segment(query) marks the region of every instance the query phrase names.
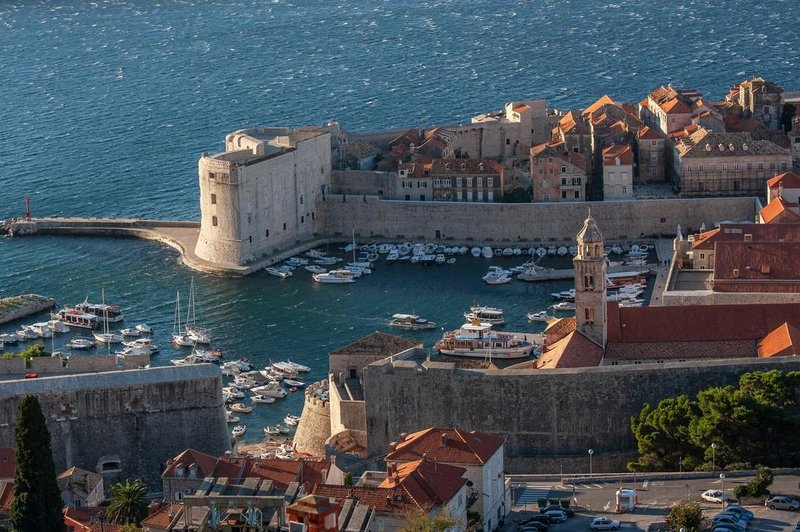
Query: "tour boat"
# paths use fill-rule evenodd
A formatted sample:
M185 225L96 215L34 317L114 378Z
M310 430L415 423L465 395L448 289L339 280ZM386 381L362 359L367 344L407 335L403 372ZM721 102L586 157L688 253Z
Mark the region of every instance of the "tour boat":
M83 302L75 306L76 309L95 316L100 320L110 323L115 323L123 321L124 317L119 306L113 305L108 305L104 303L88 303L88 296Z
M253 409L251 406L247 406L242 403L235 403L230 406L231 411L238 413L251 413Z
M515 334L492 331L491 324L475 321L465 324L458 330L446 332L441 340L436 343L436 349L442 354L454 356L509 359L522 358L529 356L533 348L533 344L525 339L519 339Z
M80 310L68 307L64 307L58 311L51 314L51 319L61 321L69 325L82 328L93 329L97 328L99 321L96 315L86 313Z
M528 313L526 318L530 321L547 321L551 317L546 310L544 310L534 313Z
M501 325L505 324L504 314L502 309L482 306L472 306L469 312L464 313L464 316L467 320L472 321L476 320L484 323L488 323L492 325Z
M334 284L351 283L355 282L355 278L354 273L347 269L338 269L336 270L332 270L326 273L314 274L311 276L315 282L321 283Z
M77 350L85 350L92 349L96 347L96 343L93 339L80 337L73 337L66 345L67 348Z
M259 394L255 394L250 398L254 403L263 404L270 404L276 401L275 397L268 396Z
M243 436L246 432L247 428L245 425L236 425L232 431L233 438L237 438Z
M394 314L389 324L392 327L408 330L419 330L432 329L436 327L436 323L419 317L418 315L412 314Z

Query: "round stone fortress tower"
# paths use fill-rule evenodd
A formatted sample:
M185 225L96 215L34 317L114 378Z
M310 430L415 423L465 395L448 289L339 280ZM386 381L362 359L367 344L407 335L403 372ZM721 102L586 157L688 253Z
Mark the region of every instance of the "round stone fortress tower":
M325 442L331 435L330 405L329 401L319 398L317 392L322 392L328 390L328 380L324 380L313 383L306 388L304 406L294 439L295 450L317 456L325 456Z

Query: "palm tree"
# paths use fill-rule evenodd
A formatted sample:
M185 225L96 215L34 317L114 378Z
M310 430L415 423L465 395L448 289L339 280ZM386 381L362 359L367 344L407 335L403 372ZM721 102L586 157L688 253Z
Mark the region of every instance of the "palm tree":
M123 483L117 483L110 488L112 500L108 508L107 513L110 522L118 524L134 524L139 525L142 519L147 516L147 508L148 504L147 499L148 488L139 478L133 481L127 480Z

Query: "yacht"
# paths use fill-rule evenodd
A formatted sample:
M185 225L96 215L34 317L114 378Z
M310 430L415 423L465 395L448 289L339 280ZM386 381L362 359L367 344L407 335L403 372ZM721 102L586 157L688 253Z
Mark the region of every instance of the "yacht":
M152 327L146 324L137 324L134 328L141 333L146 334L151 334L153 331Z
M265 385L255 387L250 390L257 394L261 395L265 395L270 397L281 398L285 397L287 394L286 390L282 387L280 383L272 382Z
M275 397L268 396L260 394L255 394L250 398L254 403L261 404L270 404L276 401Z
M52 319L47 322L48 327L55 333L61 334L70 332L70 328L63 322L59 320L52 320Z
M576 307L575 303L571 301L561 301L553 305L553 309L560 311L575 311Z
M67 348L75 350L85 350L92 349L96 347L96 343L93 339L89 338L79 337L73 337L66 345Z
M54 334L47 322L38 322L26 327L35 334L37 338L51 338Z
M119 306L113 305L108 305L104 303L88 303L88 296L83 302L75 306L75 309L95 316L100 320L109 323L115 323L123 321L124 317Z
M492 325L501 325L505 324L504 314L502 309L482 306L472 306L469 311L464 314L465 318L470 321L476 320L484 323L488 323Z
M72 326L83 328L92 329L97 328L99 321L96 315L86 313L80 310L73 308L65 307L51 314L51 319L60 321Z
M575 288L567 290L561 291L562 292L551 293L552 298L557 300L574 301L575 297Z
M274 362L271 366L285 372L310 372L311 368L307 366L294 362L290 360Z
M136 338L135 340L129 341L123 341L122 343L125 347L132 348L143 348L149 350L150 354L156 354L159 350L158 346L153 343L151 338Z
M238 425L234 427L232 431L232 435L234 438L238 438L242 436L246 433L247 427L244 425Z
M421 330L432 329L436 327L436 323L419 317L418 315L412 314L394 314L391 321L389 323L390 326L406 330Z
M120 330L120 334L124 337L137 337L141 335L141 331L135 328L125 328Z
M491 324L475 321L465 324L458 330L446 332L441 340L436 343L436 349L442 354L454 356L485 358L499 358L506 359L523 358L529 356L533 348L533 344L527 340L518 338L515 334L492 331Z
M291 379L283 379L283 383L293 388L300 388L306 385L304 382Z
M312 276L313 280L319 283L335 284L350 283L355 282L355 276L350 270L344 269L338 269L336 270L332 270L326 273L314 274Z
M551 317L546 310L544 310L534 313L528 313L526 318L530 321L547 321Z

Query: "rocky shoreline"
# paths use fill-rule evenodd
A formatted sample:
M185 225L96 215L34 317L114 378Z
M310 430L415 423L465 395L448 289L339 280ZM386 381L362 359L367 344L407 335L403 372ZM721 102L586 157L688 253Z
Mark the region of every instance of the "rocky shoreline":
M0 298L0 324L4 324L8 322L41 312L47 309L55 307L56 303L54 299L35 294L26 294L23 295Z

